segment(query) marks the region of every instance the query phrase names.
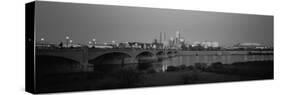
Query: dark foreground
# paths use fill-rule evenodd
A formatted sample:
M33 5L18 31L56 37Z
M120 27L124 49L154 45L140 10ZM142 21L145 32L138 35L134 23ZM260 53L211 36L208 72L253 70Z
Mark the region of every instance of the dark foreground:
M169 66L166 72L157 72L152 69L141 70L137 69L129 68L118 69L110 72L100 72L102 71L88 72L67 73L61 74L53 74L37 75L37 86L39 93L57 92L68 91L93 90L115 89L120 88L128 88L143 87L160 86L173 85L190 84L207 83L222 82L241 81L250 80L273 79L273 61L253 61L249 62L239 62L231 64L213 63L209 65L202 63L197 63L192 66L184 66L186 65L178 66Z

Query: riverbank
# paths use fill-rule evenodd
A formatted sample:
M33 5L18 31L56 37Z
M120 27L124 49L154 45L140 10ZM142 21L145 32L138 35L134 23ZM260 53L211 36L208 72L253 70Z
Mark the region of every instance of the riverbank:
M250 80L272 79L273 79L274 75L273 74L273 61L251 61L249 62L238 62L231 64L223 64L218 62L210 64L210 65L203 63L196 63L195 65L189 66L183 66L185 65L177 66L169 66L166 72L157 73L149 74L144 75L143 84L141 85L146 86L158 86L167 85L188 84L206 83L223 82L241 81Z
M144 75L144 77L142 81L143 83L139 85L142 86L160 86L173 85L190 84L205 83L224 82L240 81L247 80L252 80L256 78L252 77L240 76L232 75L220 74L209 72L201 71L197 70L199 71L184 71L170 72L166 72L150 74Z
M273 55L273 51L179 51L177 55L182 56L190 55L190 56L194 55L198 56L196 55L249 55L247 54L256 55Z
M163 86L171 85L192 84L205 83L226 82L241 81L250 80L273 79L273 61L253 61L251 62L241 62L230 64L213 63L210 65L203 63L196 63L195 65L187 66L183 65L177 66L169 66L166 72L157 72L152 69L143 70L139 70L135 68L131 68L121 69L110 72L79 72L75 73L46 75L38 77L37 86L39 91L43 93L44 92L56 92L67 91L90 90L98 90L111 89L130 88L140 87Z

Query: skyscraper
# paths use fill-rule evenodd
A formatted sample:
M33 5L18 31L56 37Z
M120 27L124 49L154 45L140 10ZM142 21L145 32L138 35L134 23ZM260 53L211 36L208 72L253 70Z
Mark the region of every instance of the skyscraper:
M164 32L164 41L166 41L166 32Z
M162 43L162 32L160 32L160 36L159 43Z
M176 32L176 36L175 43L178 44L179 44L180 40L180 32L178 31Z
M180 39L180 32L178 30L176 33L176 38L179 39Z

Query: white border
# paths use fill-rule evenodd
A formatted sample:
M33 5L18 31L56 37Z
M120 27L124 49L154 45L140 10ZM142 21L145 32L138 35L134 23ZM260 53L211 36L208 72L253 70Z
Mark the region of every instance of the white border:
M275 31L274 35L275 53L274 57L275 61L274 65L275 69L275 79L268 81L255 81L241 82L219 83L208 84L192 85L180 86L158 87L151 88L129 89L115 90L93 91L76 92L66 93L58 93L56 94L66 95L70 94L75 95L93 95L91 94L100 95L176 95L210 95L214 94L225 95L264 95L279 94L281 86L280 77L280 52L280 44L277 43L281 41L279 35L280 37L281 16L280 7L279 7L281 3L277 0L191 0L193 1L185 0L79 0L81 1L73 0L51 0L49 1L72 2L82 3L116 5L145 7L164 8L178 9L195 10L210 11L223 12L240 13L253 14L270 15L274 15L274 31ZM30 2L30 0L2 0L0 8L1 13L0 17L1 25L1 35L0 39L1 49L0 82L0 91L1 95L15 95L30 94L25 92L24 93L25 77L25 71L24 67L25 57L25 48L24 40L25 34L25 27L24 23L25 15L25 3Z

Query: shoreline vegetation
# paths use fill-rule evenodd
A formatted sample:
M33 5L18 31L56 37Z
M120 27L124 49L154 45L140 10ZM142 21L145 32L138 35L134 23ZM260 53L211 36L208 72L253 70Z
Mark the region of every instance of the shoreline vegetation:
M225 55L274 55L274 52L269 50L260 51L256 50L250 51L240 51L234 50L232 51L182 51L177 54L177 55L184 56L192 56L196 55L194 56L205 55L218 55L216 56Z
M149 63L145 65L139 66L135 68L129 68L117 69L113 71L109 72L100 72L96 71L92 72L82 72L59 74L52 74L40 76L37 76L37 82L36 86L38 91L43 93L52 92L70 91L87 90L96 90L128 88L142 87L161 86L173 85L188 84L208 83L221 82L226 82L239 81L250 80L273 79L273 63L272 59L267 61L257 61L241 62L237 62L230 64L225 64L217 62L211 64L201 63L197 63L193 65L187 66L183 65L177 66L168 66L166 72L157 72L153 69L149 67L153 66Z

